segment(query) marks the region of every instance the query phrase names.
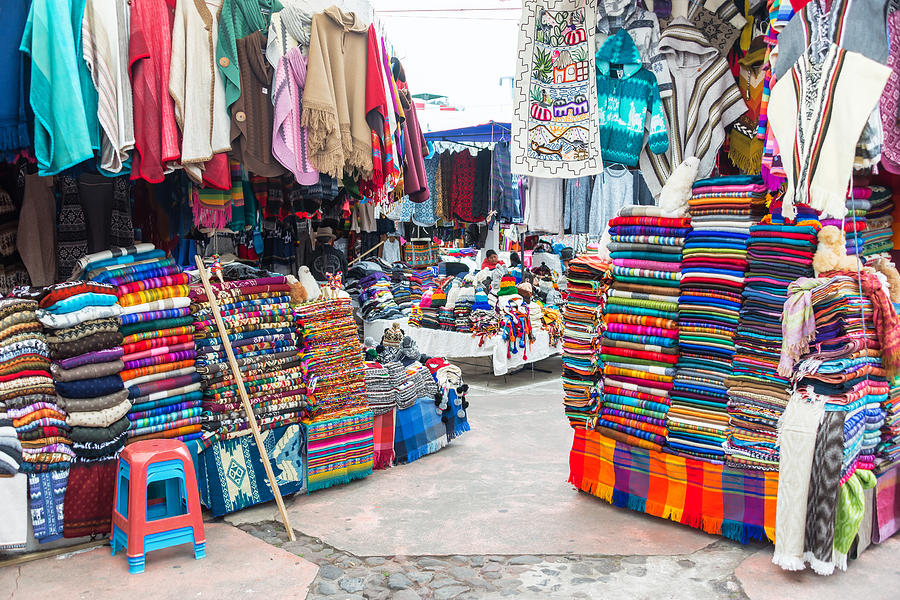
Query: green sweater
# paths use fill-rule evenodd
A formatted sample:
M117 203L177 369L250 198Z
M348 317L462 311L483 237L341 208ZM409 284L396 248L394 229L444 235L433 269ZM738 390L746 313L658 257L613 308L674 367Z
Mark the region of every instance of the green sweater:
M267 32L272 13L280 11L283 7L279 0L225 0L222 6L219 22L218 39L216 50L217 63L223 78L226 102L228 109L240 96L240 88L239 67L236 46L236 41L256 31Z

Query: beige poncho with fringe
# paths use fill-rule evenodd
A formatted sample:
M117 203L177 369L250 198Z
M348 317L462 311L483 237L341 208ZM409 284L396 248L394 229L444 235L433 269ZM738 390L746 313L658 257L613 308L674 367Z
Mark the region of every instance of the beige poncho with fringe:
M367 48L367 26L353 13L346 13L334 5L313 17L307 75L302 101L302 125L308 129L310 159L319 171L339 178L345 171L367 178L371 176L373 168L371 131L365 119Z

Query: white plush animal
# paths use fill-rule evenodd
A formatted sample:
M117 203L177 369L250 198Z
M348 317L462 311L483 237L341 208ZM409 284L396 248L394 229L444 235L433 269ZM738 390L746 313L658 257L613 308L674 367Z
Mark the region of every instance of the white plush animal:
M307 266L300 266L298 273L298 278L300 283L306 291L307 296L306 301L309 302L318 299L321 294L321 291L318 284L315 280Z
M692 193L692 185L696 178L699 166L699 159L695 157L688 157L673 171L661 190L658 204L666 215L683 216L687 214L689 201Z

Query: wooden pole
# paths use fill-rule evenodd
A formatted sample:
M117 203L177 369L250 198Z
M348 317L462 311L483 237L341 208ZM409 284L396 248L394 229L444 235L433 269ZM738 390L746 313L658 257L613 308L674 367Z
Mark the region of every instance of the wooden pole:
M217 328L221 338L235 380L237 384L243 407L248 419L266 474L290 541L295 541L295 535L291 526L281 493L271 466L268 454L261 437L260 432L254 412L246 390L241 372L235 357L219 307L211 285L208 272L200 256L196 255L195 260L207 298L213 313Z
M359 256L350 262L349 265L352 265L383 245L387 240L383 240L376 245Z

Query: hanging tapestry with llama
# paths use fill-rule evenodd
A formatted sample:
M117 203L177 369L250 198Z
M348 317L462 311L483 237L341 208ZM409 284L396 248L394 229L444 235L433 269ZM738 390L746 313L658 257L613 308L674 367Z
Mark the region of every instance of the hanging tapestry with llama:
M513 173L549 177L574 177L597 174L603 170L600 148L596 94L595 61L593 53L594 39L595 3L578 0L524 0L521 19L516 70L511 167Z

